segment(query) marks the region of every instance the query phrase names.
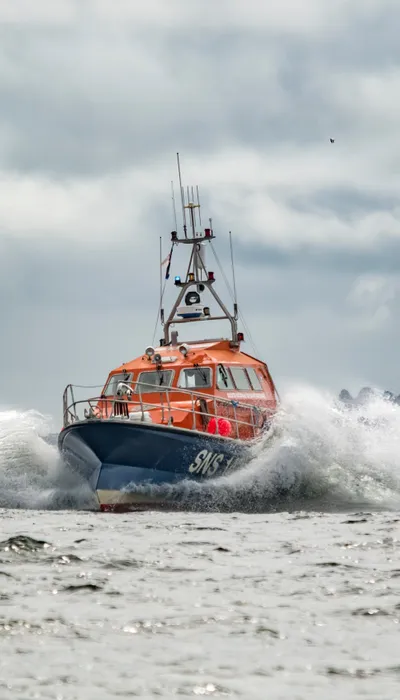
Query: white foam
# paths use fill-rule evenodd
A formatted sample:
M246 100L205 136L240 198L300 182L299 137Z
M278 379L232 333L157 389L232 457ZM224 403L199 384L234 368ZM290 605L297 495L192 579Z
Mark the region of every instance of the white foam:
M33 410L24 412L13 410L0 411L0 507L44 509L87 507L92 502L92 496L77 475L65 469L57 447L49 442L51 435L51 419Z
M253 460L244 468L228 476L201 483L185 482L175 486L152 487L151 491L187 503L188 507L228 510L267 511L281 508L329 510L362 508L379 509L396 509L400 507L400 408L382 399L375 398L365 408L346 412L333 396L307 386L296 386L286 393L276 420L274 438L264 440L256 447ZM149 492L149 488L131 489Z

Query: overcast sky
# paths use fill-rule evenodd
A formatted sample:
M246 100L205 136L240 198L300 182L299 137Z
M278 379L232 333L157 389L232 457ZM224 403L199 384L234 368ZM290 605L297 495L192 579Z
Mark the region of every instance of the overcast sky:
M66 383L102 384L110 369L136 356L152 341L159 289L159 236L163 236L166 255L173 223L170 188L176 177L175 156L180 151L185 183L200 186L204 217L213 216L218 256L229 265L228 230L234 237L239 302L256 345L281 389L299 380L339 392L343 386L353 391L368 383L399 392L400 240L400 6L397 0L164 0L15 0L0 4L0 283L1 300L0 397L2 405L37 409L61 420L61 396ZM217 268L217 289L226 295ZM171 274L180 274L177 255Z

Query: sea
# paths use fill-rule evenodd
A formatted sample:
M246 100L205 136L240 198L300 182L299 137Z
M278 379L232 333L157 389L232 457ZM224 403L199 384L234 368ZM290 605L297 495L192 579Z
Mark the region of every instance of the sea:
M273 439L258 444L251 463L238 472L200 486L184 483L165 494L179 504L179 511L114 514L98 513L92 493L62 464L50 420L35 411L0 411L0 700L109 700L115 698L235 698L269 700L319 700L364 698L394 700L400 699L400 408L376 398L360 411L343 411L328 393L305 386L292 388L283 398Z

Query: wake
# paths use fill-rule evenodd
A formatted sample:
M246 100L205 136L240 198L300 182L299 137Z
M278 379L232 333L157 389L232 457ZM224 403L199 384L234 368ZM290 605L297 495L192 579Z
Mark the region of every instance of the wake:
M176 507L194 511L249 512L257 513L285 510L347 511L356 509L393 510L400 508L400 407L379 397L374 397L362 407L348 410L328 394L306 386L291 388L284 398L276 420L273 439L261 441L255 449L252 461L244 468L230 475L201 483L187 481L171 486L142 486L131 491L164 496ZM32 509L97 509L95 496L77 474L65 468L51 433L50 421L37 412L0 411L0 507Z

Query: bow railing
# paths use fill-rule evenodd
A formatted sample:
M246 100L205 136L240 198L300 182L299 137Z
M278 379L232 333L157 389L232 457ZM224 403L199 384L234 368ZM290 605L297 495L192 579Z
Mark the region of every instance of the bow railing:
M202 432L211 432L209 428L210 421L214 418L213 433L225 435L220 418L230 422L231 432L229 436L239 439L249 439L257 437L264 433L269 427L274 410L258 405L244 403L195 390L172 387L164 387L159 392L155 386L147 386L141 382L120 382L116 396L96 395L90 398L76 399L75 389L98 389L103 387L79 387L68 384L63 395L63 424L64 428L78 421L87 420L119 420L149 422L153 421L152 414L157 413L155 423L168 426L184 427ZM151 402L144 397L151 395ZM184 426L178 426L184 422Z

